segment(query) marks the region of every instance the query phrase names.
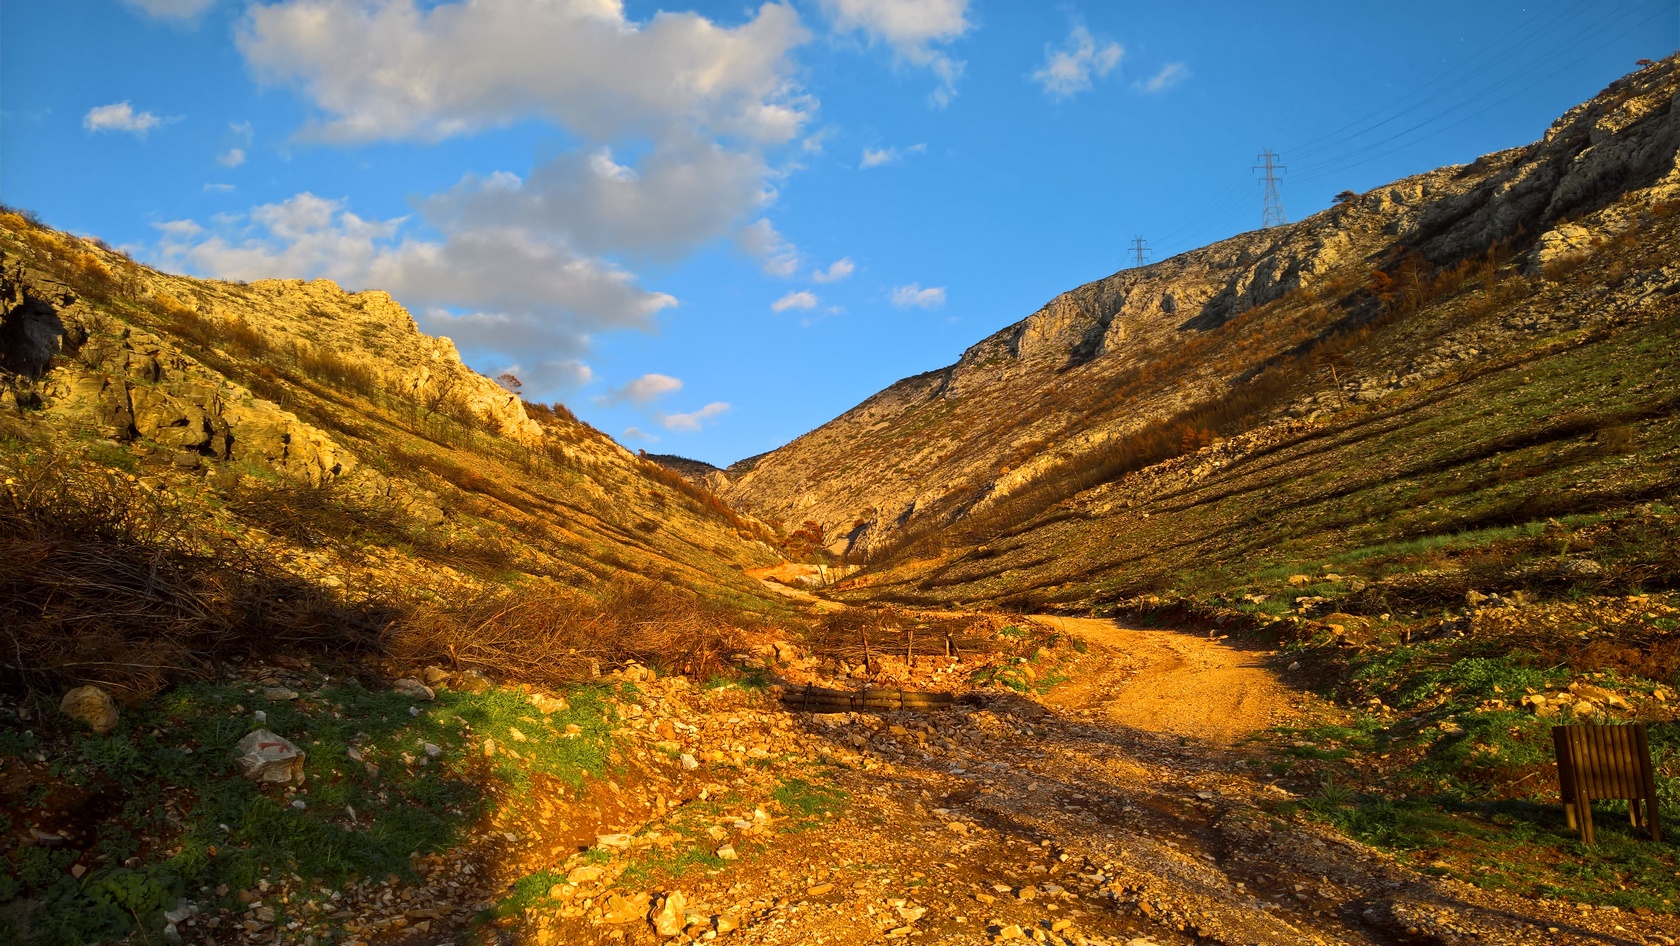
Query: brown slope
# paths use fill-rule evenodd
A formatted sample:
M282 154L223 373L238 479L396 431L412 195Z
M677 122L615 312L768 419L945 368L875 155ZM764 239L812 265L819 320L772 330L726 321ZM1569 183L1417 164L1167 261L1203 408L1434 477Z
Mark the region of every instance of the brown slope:
M952 366L899 382L789 445L731 468L721 494L756 516L787 522L815 520L826 526L834 553L875 559L916 532L940 529L1031 493L1078 491L1083 470L1107 476L1266 423L1365 402L1511 349L1523 333L1491 315L1505 304L1493 285L1512 273L1527 275L1624 228L1632 205L1661 199L1675 185L1680 119L1674 108L1676 65L1672 57L1621 80L1558 120L1543 139L1530 145L1397 181L1295 224L1249 233L1136 270L1125 271L1062 294L1036 313L975 344ZM1421 318L1419 311L1444 277L1483 291L1471 318ZM1589 320L1590 295L1573 311L1545 313L1561 324Z
M381 291L350 293L325 280L235 283L174 276L143 267L97 243L51 230L15 212L0 212L0 297L0 509L16 527L0 544L37 541L28 531L138 534L204 568L236 559L376 627L382 613L434 606L453 609L494 593L595 595L626 575L648 579L656 588L752 610L786 608L743 571L781 561L758 537L764 530L662 467L631 454L557 405L530 405L464 366L450 340L423 335L409 314Z

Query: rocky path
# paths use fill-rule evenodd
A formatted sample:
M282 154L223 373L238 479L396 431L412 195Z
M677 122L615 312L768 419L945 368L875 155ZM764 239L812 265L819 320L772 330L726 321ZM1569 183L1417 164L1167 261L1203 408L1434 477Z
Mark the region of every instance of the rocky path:
M763 726L780 737L766 746L807 760L811 778L843 788L848 801L836 811L800 814L798 800L757 805L750 778L708 785L708 766L686 775L694 791L734 790L738 799L697 821L701 800L689 794L658 832L710 832L703 844L729 843L737 860L663 880L607 865L605 877L576 891L565 921L545 929L536 942L658 943L725 938L741 944L1042 942L1064 944L1279 944L1523 943L1672 944L1680 939L1680 922L1486 892L1454 880L1423 876L1286 809L1300 787L1280 784L1247 735L1279 723L1334 719L1337 710L1280 682L1265 668L1266 655L1193 635L1060 617L1047 621L1090 642L1070 681L1039 697L997 695L940 715L781 714L747 698L680 710L695 726L696 750L710 738L707 719L728 718L734 736ZM626 922L603 922L616 907Z

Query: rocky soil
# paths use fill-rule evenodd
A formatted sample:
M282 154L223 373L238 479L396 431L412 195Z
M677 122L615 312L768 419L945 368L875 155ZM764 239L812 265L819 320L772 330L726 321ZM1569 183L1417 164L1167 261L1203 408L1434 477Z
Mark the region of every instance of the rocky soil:
M613 761L606 774L576 791L545 782L522 794L499 789L496 809L451 850L414 858L417 880L371 879L331 891L283 874L244 890L208 891L177 904L173 930L188 943L668 943L695 940L766 944L895 942L970 943L1021 941L1074 944L1531 943L1672 944L1680 939L1677 919L1490 892L1452 878L1425 875L1290 810L1309 785L1275 774L1259 736L1274 727L1335 723L1346 713L1275 675L1275 655L1204 634L1139 629L1100 619L1053 619L1057 629L1088 641L1088 652L1067 665L1073 680L1038 698L1000 690L974 692L951 711L927 714L801 714L782 711L770 690L706 688L631 666L611 678ZM470 734L470 749L490 759L515 761L562 699L531 692L528 723ZM307 694L320 675L274 669L248 675L251 693ZM432 671L437 686L480 688L482 681Z

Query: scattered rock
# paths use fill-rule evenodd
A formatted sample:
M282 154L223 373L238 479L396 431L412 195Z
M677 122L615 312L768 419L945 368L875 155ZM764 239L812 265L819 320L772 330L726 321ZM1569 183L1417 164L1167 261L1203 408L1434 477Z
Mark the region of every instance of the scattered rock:
M667 937L675 936L683 931L687 924L685 911L686 897L680 892L673 892L666 896L661 906L650 918L658 934Z
M604 874L604 870L600 865L581 865L572 869L566 876L567 882L574 885L582 885L600 880Z
M637 894L628 896L621 894L610 895L602 906L600 922L612 925L619 925L640 922L647 918L650 897L646 894Z
M549 696L539 692L535 692L530 695L530 701L542 714L549 715L567 709L567 704L564 699Z
M61 701L60 708L66 715L86 725L97 733L106 734L115 729L120 717L118 708L112 697L100 687L89 685L75 688L66 693Z
M263 690L263 698L271 702L284 702L298 699L299 694L296 691L283 687L268 687Z
M393 691L411 698L424 701L431 701L435 699L435 693L433 689L416 679L412 678L403 678L393 682Z
M242 774L246 777L260 782L303 782L305 753L290 741L265 729L257 729L245 737L236 745L236 758Z

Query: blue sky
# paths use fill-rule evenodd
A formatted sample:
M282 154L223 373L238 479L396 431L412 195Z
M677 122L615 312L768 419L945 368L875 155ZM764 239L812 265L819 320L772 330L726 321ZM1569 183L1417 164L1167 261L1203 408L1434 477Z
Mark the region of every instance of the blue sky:
M1123 267L1132 236L1143 235L1156 260L1260 225L1262 195L1250 166L1270 146L1288 168L1282 195L1291 220L1323 209L1333 195L1534 140L1555 117L1635 66L1675 50L1680 23L1675 0L1310 3L1004 3L981 0L805 0L672 6L608 0L61 0L0 6L0 198L68 231L97 235L164 269L231 278L328 276L351 288L386 288L486 374L514 370L531 399L560 400L628 446L725 463L784 444L898 378L949 364L973 341L1029 314L1057 293Z

